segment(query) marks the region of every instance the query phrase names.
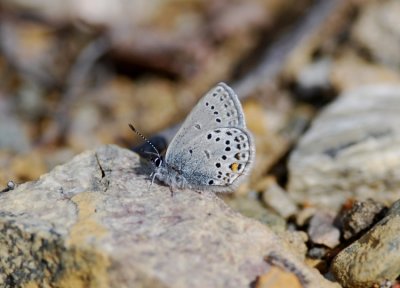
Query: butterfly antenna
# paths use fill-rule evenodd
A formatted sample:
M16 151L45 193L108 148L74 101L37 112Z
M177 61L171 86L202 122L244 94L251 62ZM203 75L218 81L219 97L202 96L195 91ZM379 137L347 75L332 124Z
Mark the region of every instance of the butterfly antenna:
M158 157L161 157L158 150L156 148L149 140L138 131L136 129L132 124L128 124L132 131L136 133L138 135L151 146L154 150L155 151L156 151Z
M143 153L151 155L155 155L158 156L158 154L153 152L147 151L143 151Z

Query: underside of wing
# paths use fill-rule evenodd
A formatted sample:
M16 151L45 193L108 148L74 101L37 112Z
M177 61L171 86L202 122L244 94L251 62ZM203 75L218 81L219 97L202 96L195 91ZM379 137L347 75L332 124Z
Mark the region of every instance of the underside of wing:
M174 148L170 153L166 163L175 169L182 172L182 176L187 180L191 188L202 190L210 190L220 192L224 191L228 192L235 188L244 178L251 168L255 152L253 140L250 134L246 129L238 128L217 128L206 132L196 135L182 146L177 149Z
M184 145L194 137L200 133L204 133L219 127L231 127L246 128L243 111L240 102L232 89L224 83L220 83L210 90L196 105L186 119L171 142L169 147L175 147ZM166 158L169 158L170 149L167 150Z

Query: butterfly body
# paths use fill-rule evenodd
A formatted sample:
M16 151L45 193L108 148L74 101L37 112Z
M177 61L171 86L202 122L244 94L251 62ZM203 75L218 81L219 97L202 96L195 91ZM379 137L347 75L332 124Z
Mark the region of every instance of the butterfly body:
M153 177L154 177L163 182L172 188L184 189L187 188L192 188L184 176L182 172L173 167L170 166L164 162L160 167L156 167L154 173Z

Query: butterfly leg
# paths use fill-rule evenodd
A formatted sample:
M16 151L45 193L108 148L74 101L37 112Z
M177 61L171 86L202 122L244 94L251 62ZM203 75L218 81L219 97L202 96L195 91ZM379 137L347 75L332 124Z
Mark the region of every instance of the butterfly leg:
M148 190L150 190L154 182L155 178L157 174L156 172L152 172L150 175L151 181L148 187Z
M157 175L158 174L154 172L149 176L151 176L152 180L151 178L151 182L150 186L152 186Z

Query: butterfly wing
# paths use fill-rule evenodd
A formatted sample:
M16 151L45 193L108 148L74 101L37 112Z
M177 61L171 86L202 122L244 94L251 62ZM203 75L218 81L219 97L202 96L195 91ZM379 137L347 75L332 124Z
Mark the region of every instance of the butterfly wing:
M251 168L254 156L254 144L251 134L246 130L242 128L216 128L205 133L201 133L196 135L185 144L173 158L174 167L181 171L182 175L187 181L190 187L198 190L208 189L216 192L231 191L239 185L248 173Z
M175 147L171 153L171 149L167 149L166 156L167 161L171 158L171 154L177 151L176 147L182 147L192 139L194 135L220 127L238 127L245 128L245 122L241 105L235 93L229 86L224 83L220 83L213 88L200 100L187 117L169 145L169 147Z
M234 91L224 83L220 83L204 96L194 108L188 116L170 144L166 154L166 164L173 169L181 172L192 188L201 189L213 187L214 191L226 191L228 186L232 188L241 181L250 168L254 155L254 144L251 135L247 130L241 105Z

